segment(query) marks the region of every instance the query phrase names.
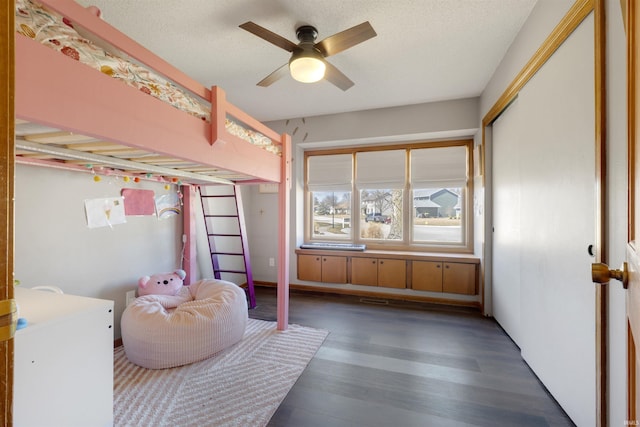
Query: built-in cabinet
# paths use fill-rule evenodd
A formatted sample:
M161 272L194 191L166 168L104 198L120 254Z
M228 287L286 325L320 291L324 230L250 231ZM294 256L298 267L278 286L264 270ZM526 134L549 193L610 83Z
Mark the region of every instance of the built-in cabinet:
M298 278L302 280L331 283L347 283L347 258L342 256L316 255L312 255L298 254Z
M417 290L474 295L477 293L476 286L476 265L467 263L431 261L412 261L412 288Z
M472 256L449 254L430 254L403 252L368 251L361 252L328 251L297 249L298 279L305 281L373 286L380 288L411 289L423 291L469 295L478 295L478 274L479 258Z
M403 259L384 259L364 257L351 257L351 279L350 283L364 285L397 288L406 288L406 265L407 261Z

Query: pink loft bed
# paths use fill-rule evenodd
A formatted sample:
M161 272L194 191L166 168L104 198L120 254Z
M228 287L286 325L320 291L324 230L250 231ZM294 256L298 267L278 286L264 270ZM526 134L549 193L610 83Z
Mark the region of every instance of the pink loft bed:
M223 90L217 87L206 88L100 19L94 10L86 9L71 0L39 0L39 4L64 17L65 22L110 52L115 51L174 83L210 109L210 117L196 117L90 67L35 40L28 28L16 28L16 162L21 163L85 170L87 162L115 173L145 175L149 173L186 184L184 195L184 226L188 241L185 252L185 259L195 260L195 227L193 214L195 191L189 184L223 183L234 184L266 182L279 183L278 330L284 330L288 327L289 261L289 201L291 158L290 136L278 134L227 101ZM265 139L277 148L262 146ZM193 262L184 269L196 270ZM249 142L255 136L260 145Z

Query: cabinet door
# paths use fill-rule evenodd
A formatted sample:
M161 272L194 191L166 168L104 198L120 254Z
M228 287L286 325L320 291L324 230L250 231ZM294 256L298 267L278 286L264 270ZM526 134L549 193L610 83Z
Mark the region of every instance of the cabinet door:
M419 290L441 292L443 291L443 275L442 262L428 261L412 261L412 289Z
M446 263L444 263L443 282L443 292L463 294L473 295L476 294L476 264L454 263Z
M377 286L378 280L378 259L353 257L351 260L351 283L355 284L373 286Z
M329 283L347 283L347 258L340 256L322 256L322 281Z
M382 259L378 259L378 286L384 287L401 288L406 288L406 260Z
M319 282L322 280L321 269L321 257L318 255L312 255L300 254L297 259L298 261L298 279L301 280L315 281Z

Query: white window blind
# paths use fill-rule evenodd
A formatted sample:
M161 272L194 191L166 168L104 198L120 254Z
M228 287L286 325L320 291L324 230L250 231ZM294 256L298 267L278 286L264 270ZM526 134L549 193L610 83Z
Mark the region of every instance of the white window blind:
M356 184L359 189L402 189L405 185L405 178L406 150L392 150L388 151L382 151L360 152L356 154Z
M351 191L352 187L352 154L340 154L336 155L308 156L308 190L313 192L328 191Z
M454 146L450 147L444 147L421 149L414 149L410 151L411 161L411 181L413 189L420 188L432 188L465 187L467 179L467 150L465 146Z

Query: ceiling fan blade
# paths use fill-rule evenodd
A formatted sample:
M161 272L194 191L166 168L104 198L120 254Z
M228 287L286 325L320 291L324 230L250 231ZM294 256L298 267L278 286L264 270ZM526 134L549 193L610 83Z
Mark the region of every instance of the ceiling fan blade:
M333 35L315 44L315 47L326 57L336 54L378 35L368 21L363 23Z
M352 81L345 75L334 66L328 62L324 60L326 67L324 79L328 81L344 91L348 90L350 88L354 85L354 82Z
M273 32L250 21L243 24L239 25L239 27L269 42L287 51L291 52L298 47L296 44L281 36Z
M259 82L257 84L258 86L267 87L269 86L278 80L288 75L289 71L289 64L287 63L277 69L269 75Z

